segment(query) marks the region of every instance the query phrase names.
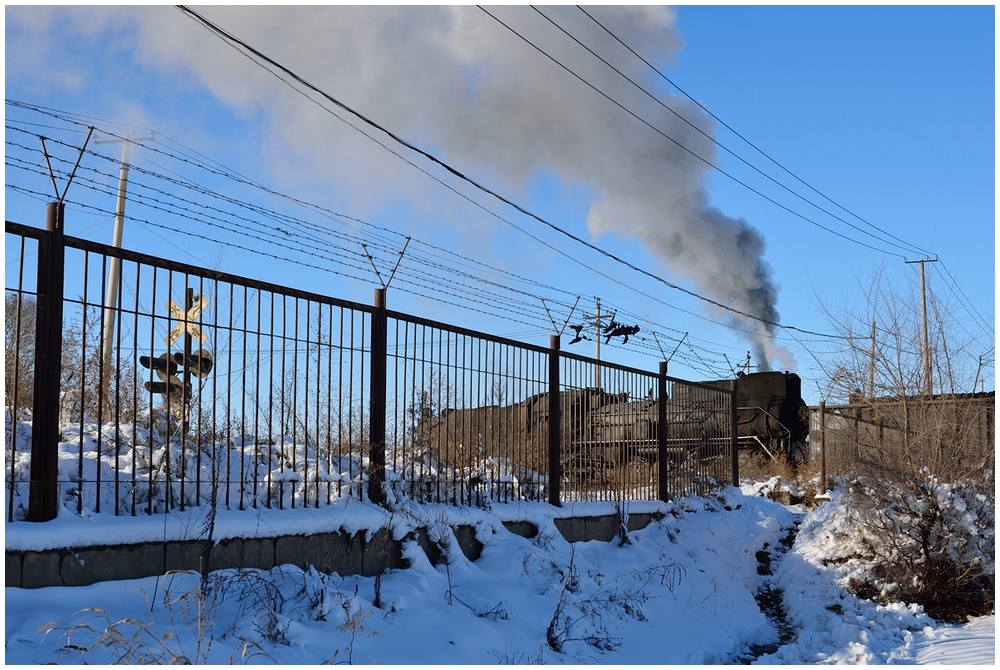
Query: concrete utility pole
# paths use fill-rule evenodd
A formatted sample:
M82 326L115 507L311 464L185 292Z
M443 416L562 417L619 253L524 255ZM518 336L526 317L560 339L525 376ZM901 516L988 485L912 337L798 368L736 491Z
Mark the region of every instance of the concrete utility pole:
M908 264L919 264L921 301L922 339L922 359L924 371L924 395L931 395L932 391L932 371L931 358L929 346L926 298L924 264L930 262L937 262L937 259L922 259L914 261L903 261Z
M105 371L109 374L111 367L113 337L116 314L115 308L118 298L118 286L120 282L121 259L113 256L110 264L104 314L104 329L102 334L103 354L102 359ZM130 134L122 140L98 141L97 144L122 142L122 155L119 179L118 193L115 216L115 225L113 237L113 245L115 249L120 249L122 245L123 230L129 166L128 162L137 144L152 140L152 137L136 139Z

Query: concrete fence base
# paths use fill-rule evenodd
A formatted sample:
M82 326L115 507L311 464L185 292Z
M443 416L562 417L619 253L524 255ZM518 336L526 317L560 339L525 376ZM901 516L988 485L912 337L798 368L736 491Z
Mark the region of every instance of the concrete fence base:
M179 570L201 572L206 560L209 571L236 568L257 568L266 570L289 563L305 570L309 565L327 574L375 576L389 569L404 569L410 566L402 555L402 541L416 540L434 566L445 558L422 527L402 540L393 540L390 530L383 528L369 538L364 531L351 535L344 531L268 538L226 539L213 544L207 541L180 541L22 552L6 551L6 587L35 588L54 586L82 586L98 582L156 576ZM595 540L609 542L618 535L620 522L616 515L554 518L555 526L568 542ZM453 527L458 546L469 560L476 561L484 548L471 525ZM528 538L538 535L538 528L531 522L503 522L509 532ZM640 530L662 514L629 514L628 531Z

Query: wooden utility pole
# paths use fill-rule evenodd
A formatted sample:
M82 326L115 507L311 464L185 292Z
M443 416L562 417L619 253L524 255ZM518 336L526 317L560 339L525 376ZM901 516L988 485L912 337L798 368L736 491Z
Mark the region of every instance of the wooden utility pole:
M931 395L932 391L932 371L931 358L929 346L925 281L924 264L930 262L937 262L937 259L922 259L914 261L904 261L908 264L919 264L921 301L922 341L922 358L924 373L924 395Z

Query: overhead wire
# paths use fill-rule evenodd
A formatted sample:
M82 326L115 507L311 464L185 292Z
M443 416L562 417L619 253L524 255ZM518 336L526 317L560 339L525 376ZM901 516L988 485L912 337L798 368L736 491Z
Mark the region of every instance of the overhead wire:
M934 256L931 252L897 236L873 223L825 194L803 179L743 135L688 93L602 23L583 7L576 5L578 9L607 34L641 61L651 70L686 98L696 105L712 118L769 161L807 188L846 213L880 233L897 241L896 248L909 249L924 256ZM981 316L952 277L952 282L949 288L982 328L993 337L994 329ZM716 144L745 163L749 163L713 138L710 137ZM855 229L860 230L839 217L834 217ZM696 125L687 123L704 134ZM557 26L549 16L544 17Z
M578 45L610 68L621 77L717 145L774 183L826 214L862 233L902 250L925 251L878 227L847 209L810 185L733 130L737 135L766 157L813 191L844 211L883 234L896 240L904 246L879 237L854 225L795 192L754 166L685 118L586 45L547 15L532 5L533 10ZM746 188L805 220L845 239L874 250L878 249L833 230L785 207L751 187L705 159L659 129L653 126L557 59L485 8L480 6L481 10L534 49L599 94L653 130L714 169L727 176ZM670 84L681 90L651 64L618 38L583 9L579 9ZM974 309L954 281L951 290L972 314ZM905 256L883 250L882 252L905 259ZM731 130L728 126L699 104L710 115ZM983 318L976 312L979 318L978 325L984 326ZM985 326L986 332L992 332L991 327ZM955 292L956 287L961 294Z
M235 226L240 227L248 223L255 223L252 219L230 213L213 206L194 202L184 198L178 198L174 195L160 189L133 182L132 199L143 200L148 199L151 203L155 203L154 207L163 211L185 216L191 220L219 227L235 219L239 221ZM528 297L537 298L534 294L465 273L456 271L438 262L423 260L424 265L469 279L475 280L484 284ZM277 245L290 249L297 249L303 253L322 258L322 256L314 252L315 245L297 247L290 244L279 235L268 233L268 238L280 240ZM166 197L174 197L185 204L172 209L162 198L144 196L142 191L144 187ZM294 218L255 206L251 207L259 213L265 213L271 217L294 222ZM199 191L219 199L224 199L236 204L247 206L246 204L198 186ZM477 286L463 285L463 289L478 292L482 291ZM360 256L355 249L353 254L340 253L336 254L347 258ZM203 213L205 209L217 212L222 216L217 216ZM277 232L287 235L290 233L277 226ZM353 242L360 247L361 238L352 238ZM361 267L367 269L360 259L355 268ZM149 172L141 168L132 168L137 171L147 173ZM97 172L110 179L114 175ZM159 178L174 181L162 175L154 175ZM504 306L515 306L509 300ZM319 238L313 237L314 242L322 242ZM339 247L344 251L349 251L348 247ZM426 274L414 275L423 278ZM214 220L206 222L206 218ZM386 246L385 251L391 251ZM28 148L21 146L22 150ZM297 221L304 224L308 222Z
M164 179L177 185L183 187L192 188L197 191L204 194L210 195L214 198L223 199L221 195L213 191L206 189L195 183L184 179L179 180L175 178L167 177L164 175L155 173L144 168L138 169L134 168L139 174L146 174L152 177L160 179ZM173 228L159 224L155 222L146 220L138 220L146 227L155 227L159 225L165 229L176 232ZM236 199L230 198L228 200L232 203L245 206L248 206L255 211L261 212L266 210L254 205L248 205ZM157 198L152 198L151 205L155 208L165 209L160 205L155 203L161 199ZM545 322L536 314L534 325L543 325L544 327ZM221 240L214 239L204 235L200 235L201 239L211 240L222 244ZM113 196L114 194L113 190L109 187L102 192L109 196ZM117 159L113 159L105 156L100 156L105 160L117 164ZM256 250L240 245L236 245L236 248L240 248L245 250L257 252ZM189 211L181 214L190 217L193 215L188 207L183 207ZM303 265L307 265L315 267L319 270L324 268L319 268L313 264L306 264L300 261L293 261ZM106 178L110 180L114 177L109 173L102 173ZM150 187L155 191L165 194L168 193L160 189L155 189L155 187ZM513 273L503 272L504 275L516 277ZM309 224L309 222L304 222L307 227L311 226L315 228L315 224ZM267 241L269 240L264 240L258 236L251 235L251 238L256 237L261 241ZM226 214L217 208L209 206L209 208ZM570 292L560 289L565 295L571 295ZM537 283L523 278L519 278L526 282ZM478 265L482 265L481 263L475 262L470 259L466 259ZM138 197L138 191L133 191L135 197ZM270 234L269 237L273 240L276 235ZM434 247L434 245L428 245L432 248L440 249L440 247ZM356 275L350 275L352 278L359 279ZM221 225L218 223L213 223L217 228ZM226 169L225 174L231 174L231 172ZM174 214L179 213L169 209L166 211L173 211ZM429 297L425 292L422 296ZM204 205L199 204L198 207L204 207ZM170 197L176 197L172 193ZM25 149L30 149L26 147L21 147ZM270 215L275 215L272 211ZM284 217L284 215L279 215L280 217ZM454 252L446 252L451 254ZM476 310L480 312L484 310ZM483 312L487 314L491 312ZM532 322L524 322L527 324ZM181 198L182 201L186 199ZM247 219L245 220L249 221L251 220ZM182 234L188 234L187 232ZM441 251L447 251L446 249ZM698 315L700 318L704 318ZM273 254L270 256L274 257ZM670 305L667 303L663 303L665 304ZM394 231L389 231L394 233Z
M834 337L827 334L810 331L791 325L783 324L748 313L684 288L669 281L589 242L541 217L463 173L441 159L409 142L385 127L345 104L274 60L191 9L182 5L179 9L190 16L219 38L289 85L287 81L258 61L262 61L359 119L367 125L380 131L397 143L409 149L465 182L566 237L632 270L668 287L729 312L777 328L792 329L822 337Z
M905 250L913 250L912 246L901 247L855 225L815 203L776 179L751 163L675 110L593 50L543 12L532 5L532 9L582 48L606 65L623 79L627 81L652 100L720 148L772 183L820 211L861 233L874 238L880 242ZM661 130L653 128L659 133L672 140L678 146L721 173L758 195L763 195L755 189L735 178L718 166L697 154L669 136ZM506 27L532 46L595 90L598 88L526 38L501 22ZM807 222L850 241L872 249L878 249L828 228L809 218L785 208L789 212L795 214ZM625 106L616 100L611 100L624 110ZM608 99L613 99L602 91L598 91ZM900 254L891 254L901 258ZM772 200L772 204L779 204Z
M203 188L195 184L197 191L209 194L214 197L218 195L214 192ZM143 174L147 174L159 178L166 178L162 175L158 175L147 170L140 170L139 172ZM109 187L104 187L104 193L108 195L108 196L112 196L115 192ZM143 223L148 226L152 225L153 226L162 225L151 221L139 221ZM189 218L191 218L193 215L190 208L185 207L183 208L189 210L183 214ZM703 359L705 358L699 355L699 361L703 366L710 365ZM633 347L638 349L642 349L643 347L642 345L635 341L633 341ZM160 189L156 189L151 187L153 191L163 194L168 195ZM239 204L246 204L236 199L230 199L231 202ZM102 173L106 178L111 179L113 175L106 173ZM155 208L164 209L160 205L155 204L151 205ZM159 202L159 198L153 198L151 199L154 203ZM264 211L257 206L252 207L257 211ZM140 197L136 191L133 192L133 197ZM539 317L536 324L539 323L545 324ZM174 230L170 227L164 226L163 227L169 230ZM200 236L206 239L213 239L206 236ZM219 226L219 223L214 223L210 225ZM211 208L221 212L223 211L218 209L218 208ZM182 201L191 202L181 198L179 199ZM284 232L280 228L276 229L280 232ZM651 346L645 347L651 351ZM179 184L183 186L186 185L191 185L189 184ZM40 170L38 170L38 174L42 174ZM272 233L269 237L275 237ZM94 183L89 180L86 180L87 182ZM689 344L689 348L690 346L693 350L693 346ZM96 170L94 171L100 173L100 171ZM171 180L167 177L168 181ZM26 146L21 148L27 148ZM241 245L237 245L238 248ZM220 222L221 220L216 219ZM129 218L134 218L133 216ZM683 358L687 358L686 356ZM697 367L697 365L694 366ZM92 187L95 188L97 187ZM250 236L253 237L255 236ZM219 240L214 240L217 241ZM315 266L318 267L320 266Z
M404 270L399 277L409 277L413 285L424 290L411 292L422 297L436 299L427 290L437 291L438 298L442 295L468 302L479 304L489 309L474 309L484 314L494 315L499 306L508 317L516 313L533 320L521 321L527 325L537 325L543 322L539 314L524 311L519 304L496 294L483 293L477 286L462 285L462 291L458 293L448 289L444 283L424 273L412 273ZM131 196L132 200L149 208L166 213L179 215L190 221L225 230L227 220L211 215L199 214L189 207L181 206L180 210L158 198L152 198L143 194L142 185L134 183ZM205 234L194 233L131 215L125 218L146 227L157 227L247 251L294 263L315 270L330 271L328 267L266 252L242 245L225 242ZM228 222L238 228L235 232L270 245L296 251L325 260L325 257L312 251L314 245L301 247L290 244L274 233L255 234L249 231L244 224ZM114 193L111 187L82 176L78 180L87 188L113 197ZM352 264L348 262L346 266L357 271L368 272L369 268L363 263ZM360 281L366 280L352 273L334 272L343 276ZM453 301L449 304L459 305ZM443 268L439 263L434 265Z
M815 193L851 216L883 234L896 240L906 247L923 254L930 255L928 251L914 245L879 227L853 212L826 195L797 175L729 125L701 103L686 92L672 80L599 21L581 5L575 6L617 42L634 55L671 86L741 140L789 175Z
M647 121L536 45L508 24L481 6L481 10L501 25L582 83L653 131L710 168L727 177L734 182L788 213L837 236L880 253L887 253L903 258L901 254L895 254L851 238L816 221L775 200L699 154ZM746 317L755 319L776 327L783 327L778 323L744 313L727 306L726 309L737 312ZM708 300L708 299L698 295L699 299Z
M558 253L571 260L589 269L602 277L631 290L647 298L655 301L669 308L677 310L690 315L696 318L707 321L714 324L719 325L738 331L751 332L733 324L720 322L710 318L678 307L640 290L635 287L607 274L600 271L584 263L575 257L568 254L559 249L539 240L541 242ZM283 195L266 187L260 186L253 182L249 184L264 189L268 192L278 196L283 197L299 204L302 204L316 210L317 207L303 201ZM538 239L504 218L497 215L490 210L483 207L474 201L471 201L479 207L483 209L487 212L503 221L507 222L535 239ZM211 168L207 168L214 173L236 179L238 181L244 181L238 178L231 177L232 172L226 168L221 173ZM197 161L186 161L198 166ZM443 184L449 189L454 190L453 188L446 184ZM427 174L422 168L417 167L417 169ZM152 148L155 152L160 150ZM399 154L393 151L393 153L398 156ZM440 180L432 176L435 179L440 182ZM357 219L352 219L356 221L361 221ZM104 158L107 160L111 160L106 157ZM200 167L204 168L205 166L201 165ZM467 197L462 194L461 193L462 197ZM410 161L406 161L411 164ZM27 106L22 103L20 104Z

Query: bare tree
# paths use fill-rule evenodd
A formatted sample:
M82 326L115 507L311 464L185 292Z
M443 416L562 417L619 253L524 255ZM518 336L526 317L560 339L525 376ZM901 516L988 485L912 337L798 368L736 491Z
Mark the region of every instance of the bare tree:
M60 379L62 420L74 422L79 421L82 415L92 420L115 421L129 423L135 421L138 415L147 409L148 393L142 389L142 382L132 356L122 356L108 364L103 361L101 342L101 308L90 306L81 318L69 322L63 332Z
M36 311L36 302L34 298L24 296L18 293L8 292L5 296L5 406L13 418L19 410L32 407L35 351Z
M981 374L981 353L973 339L960 337L949 306L930 295L928 353L933 373L932 393L925 392L920 301L914 286L895 286L882 268L864 291L866 302L860 307L826 314L846 345L828 370L831 395L847 401L840 408L840 434L834 436L842 448L838 474L842 476L871 561L871 579L856 583L859 592L873 596L889 593L924 605L931 616L950 619L993 611L994 468L993 394L975 394L975 386Z

